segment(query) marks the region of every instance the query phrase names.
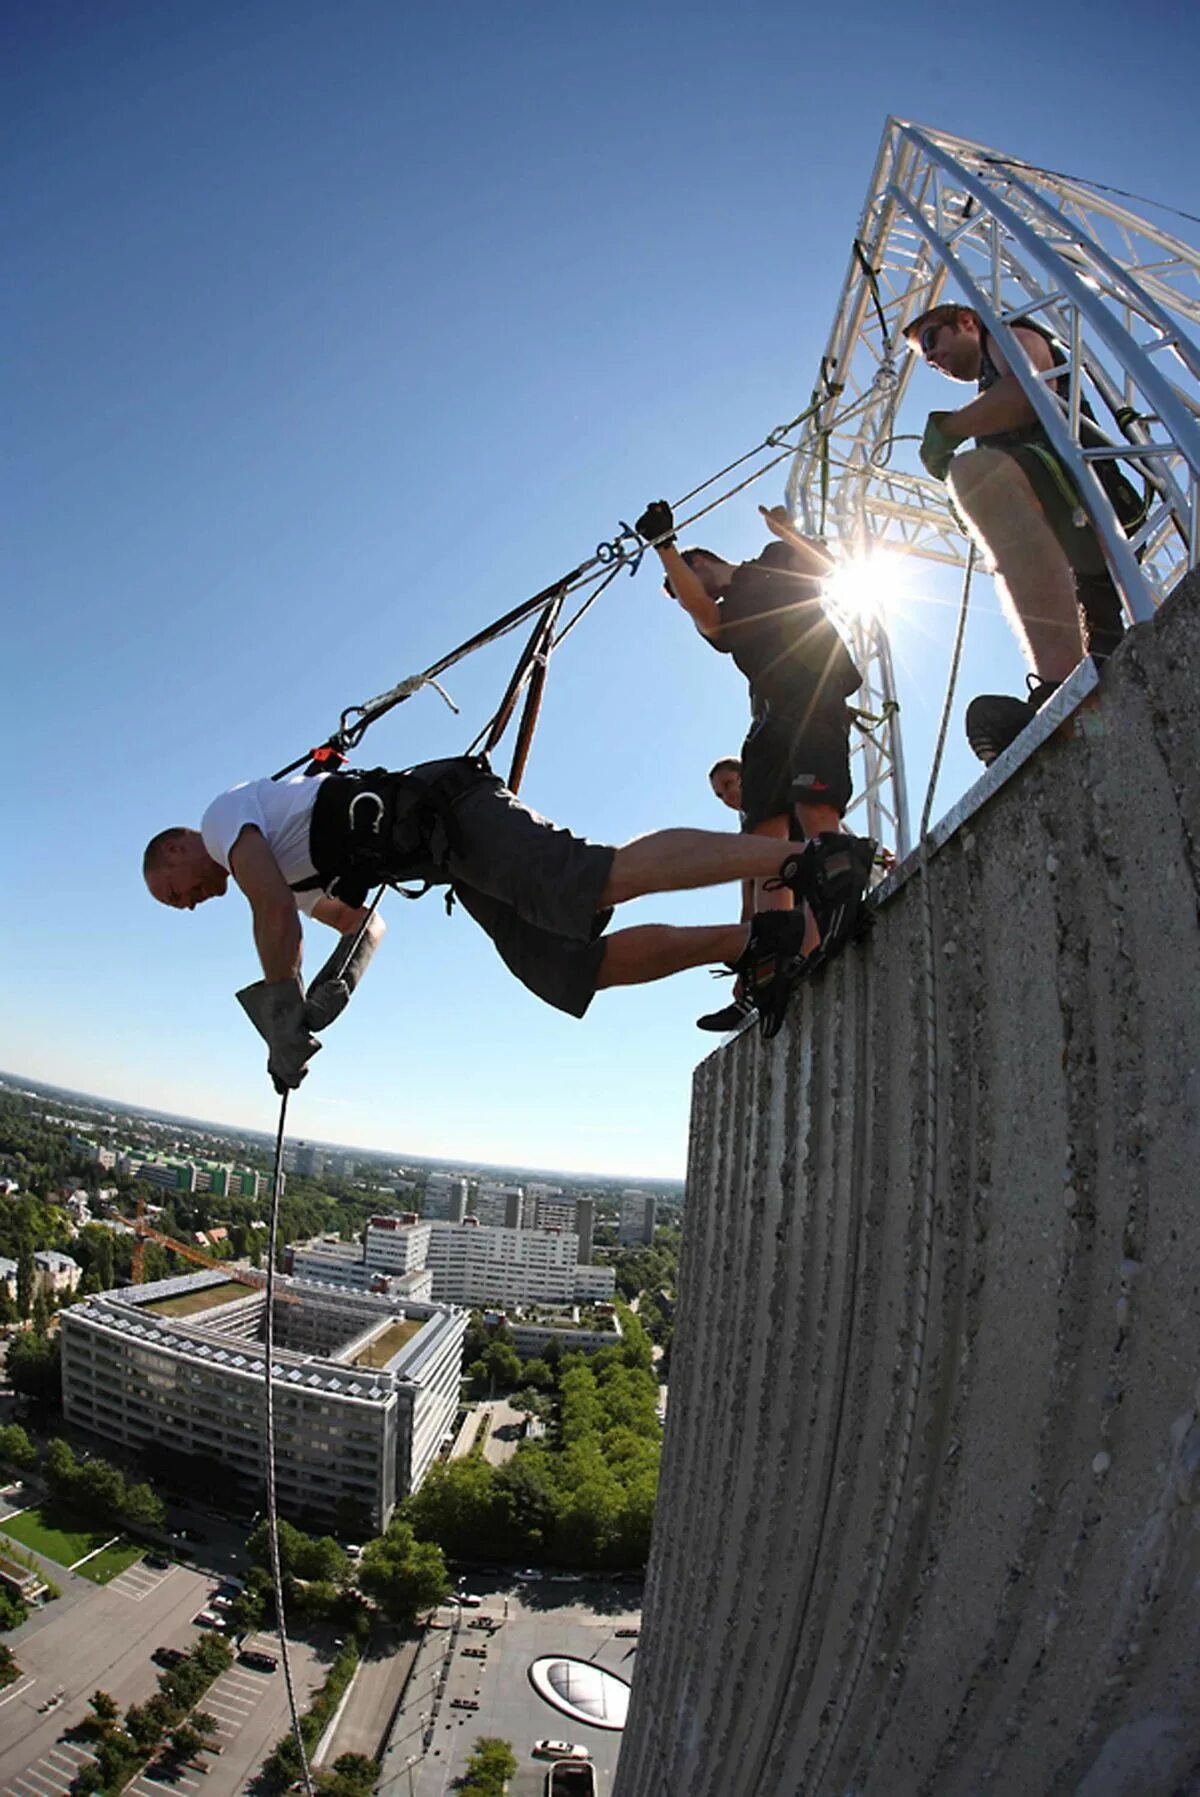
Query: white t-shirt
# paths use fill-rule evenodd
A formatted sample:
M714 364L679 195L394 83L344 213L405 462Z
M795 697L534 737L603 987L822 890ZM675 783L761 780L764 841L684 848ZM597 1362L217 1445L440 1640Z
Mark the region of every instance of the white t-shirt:
M226 871L230 871L230 853L245 825L255 826L266 840L285 880L290 884L313 877L316 871L309 852L309 832L311 815L319 785L328 775L300 775L281 781L261 779L236 786L213 801L202 816L200 830L206 850ZM324 892L318 887L293 895L299 909L310 915Z

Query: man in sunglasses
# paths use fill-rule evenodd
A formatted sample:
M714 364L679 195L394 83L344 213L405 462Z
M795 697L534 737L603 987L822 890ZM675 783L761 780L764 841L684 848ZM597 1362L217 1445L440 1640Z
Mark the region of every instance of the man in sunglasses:
M933 367L951 379L976 384L977 397L957 410L931 412L919 454L933 478L947 481L959 512L994 566L998 588L1030 670L1027 699L988 694L972 701L966 713L966 734L975 753L988 765L1011 743L1086 654L1100 661L1109 655L1125 630L1121 601L1079 495L1002 351L972 308L950 303L934 307L904 327L907 341ZM1094 464L1124 529L1133 531L1145 516L1145 503L1113 460ZM1064 352L1044 328L1024 319L1010 326L1026 357L1039 375L1062 363ZM1085 402L1083 440L1104 441ZM1065 401L1068 381L1063 375L1048 386ZM959 444L972 437L977 447L956 455Z

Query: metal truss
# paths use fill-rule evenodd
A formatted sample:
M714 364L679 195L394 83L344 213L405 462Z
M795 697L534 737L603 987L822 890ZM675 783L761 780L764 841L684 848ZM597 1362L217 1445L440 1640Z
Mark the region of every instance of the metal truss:
M964 565L969 542L948 507L946 488L924 475L909 442L921 436L924 419L899 420L914 362L901 335L904 325L946 296L974 307L1001 348L1077 488L1132 620L1144 619L1200 556L1200 351L1193 339L1200 324L1200 251L1082 181L1039 168L960 138L891 118L885 129L845 285L817 381L822 403L806 427L789 475L788 504L806 531L838 536L845 553L862 554L882 549L952 565ZM858 792L866 797L869 833L894 842L900 855L909 848L899 727L893 718L861 745ZM863 707L888 714L895 696L884 620L852 621L853 647L868 678ZM1101 458L1118 458L1151 502L1143 525L1130 539L1124 535L1093 465ZM1008 323L1028 316L1051 332L1064 349L1056 367L1040 377L1022 354ZM1085 398L1096 415L1108 446L1083 447L1080 432ZM1067 378L1065 401L1046 384Z

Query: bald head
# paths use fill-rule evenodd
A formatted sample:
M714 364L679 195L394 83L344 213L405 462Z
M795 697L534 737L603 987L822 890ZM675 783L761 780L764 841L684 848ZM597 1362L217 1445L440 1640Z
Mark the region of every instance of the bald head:
M177 826L160 832L147 844L143 857L143 876L148 890L157 901L174 908L191 910L207 899L223 895L228 885L228 873L208 854L199 831Z

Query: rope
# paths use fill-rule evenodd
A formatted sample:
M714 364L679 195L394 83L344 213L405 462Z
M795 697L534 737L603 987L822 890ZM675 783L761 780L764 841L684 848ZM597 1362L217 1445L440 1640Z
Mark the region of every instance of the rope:
M274 1318L274 1291L278 1218L283 1179L283 1147L289 1093L282 1095L276 1140L267 1252L267 1275L265 1291L265 1366L264 1373L266 1440L266 1500L270 1557L281 1659L292 1726L304 1788L309 1797L314 1797L315 1791L307 1758L293 1678L287 1635L279 1547L275 1463L276 1444L273 1382Z
M988 165L1014 168L1058 179L1070 181L1097 191L1107 193L1154 207L1194 223L1200 224L1200 217L1189 212L1148 196L1106 184L1084 177L1050 169L1017 159L989 155L980 159Z
M853 1663L842 1689L824 1753L814 1776L813 1790L825 1790L825 1774L836 1747L860 1678L878 1612L896 1535L915 1433L927 1334L934 1232L937 1147L937 1079L938 1065L936 948L932 896L928 872L930 854L929 825L951 713L963 647L976 549L972 542L967 561L940 725L920 822L921 910L923 993L925 1040L925 1116L922 1137L921 1219L910 1362L904 1395L899 1449L889 1492L883 1527L883 1542L858 1631Z

